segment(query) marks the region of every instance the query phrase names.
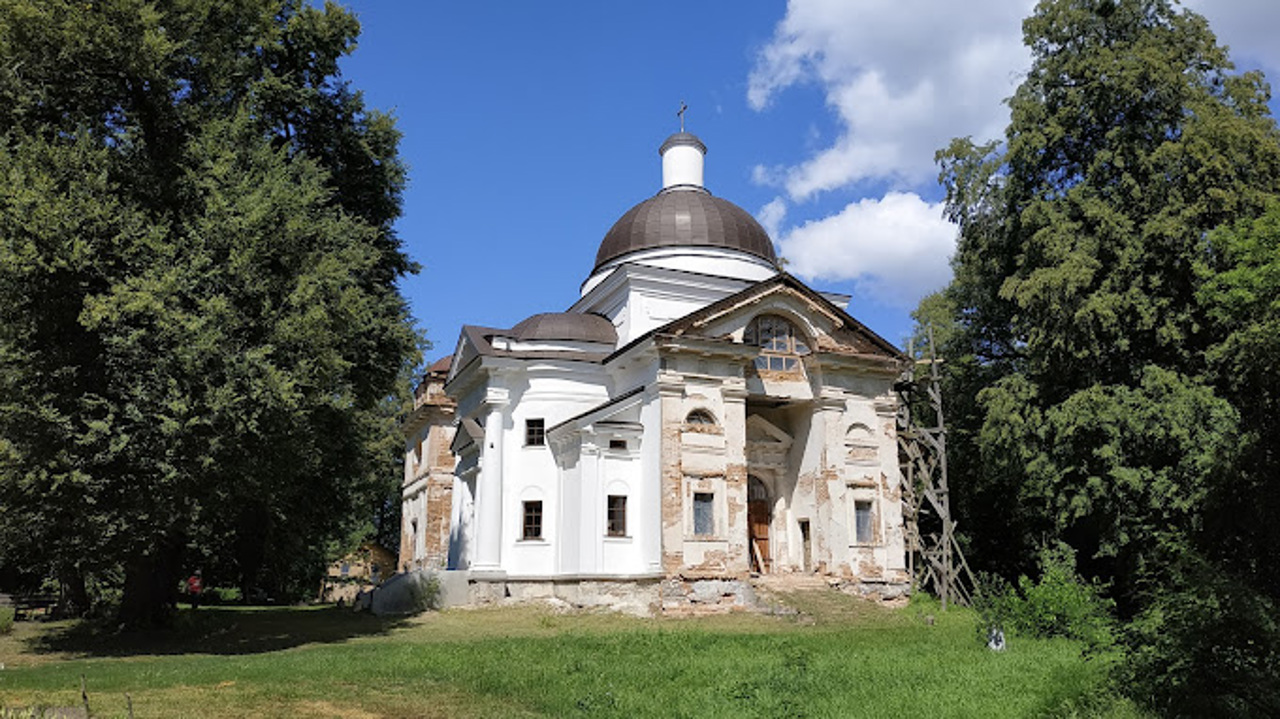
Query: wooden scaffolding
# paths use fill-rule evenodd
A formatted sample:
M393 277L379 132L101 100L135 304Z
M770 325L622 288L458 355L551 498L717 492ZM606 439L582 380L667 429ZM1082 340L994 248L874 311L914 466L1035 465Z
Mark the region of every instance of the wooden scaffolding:
M935 356L932 330L930 330L927 357L916 360L913 347L908 347L909 363L895 386L899 399L897 418L898 447L902 472L902 496L908 569L912 576L915 589L929 591L938 597L944 610L952 603L968 605L976 582L956 539L956 525L950 510L947 470L946 435L939 367L942 360ZM920 365L927 368L923 378L916 375Z

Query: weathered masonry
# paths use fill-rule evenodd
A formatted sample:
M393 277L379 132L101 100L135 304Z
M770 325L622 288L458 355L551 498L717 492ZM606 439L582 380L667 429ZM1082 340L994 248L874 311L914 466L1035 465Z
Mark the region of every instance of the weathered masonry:
M534 315L509 329L466 326L452 355L433 365L418 390L417 407L407 423L400 569L465 570L473 599L554 596L579 604L612 604L652 610L739 601L751 574L816 573L876 596L897 596L907 589L901 483L895 427L898 399L892 388L906 361L900 352L841 309L849 297L820 293L780 270L769 235L748 213L703 188L703 142L681 131L662 144L663 190L626 212L606 234L580 296L565 312Z

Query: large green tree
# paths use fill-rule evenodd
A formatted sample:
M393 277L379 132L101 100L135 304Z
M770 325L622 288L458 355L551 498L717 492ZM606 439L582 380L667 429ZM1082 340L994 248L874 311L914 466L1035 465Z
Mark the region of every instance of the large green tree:
M920 307L918 319L939 321L944 331L956 506L978 564L1011 574L1029 570L1035 546L1061 538L1077 548L1086 572L1110 581L1123 613L1143 617L1131 636L1140 645L1169 628L1193 637L1193 623L1162 625L1167 608L1201 591L1210 596L1247 589L1257 601L1235 602L1258 632L1275 632L1255 622L1278 597L1266 560L1275 536L1262 517L1276 506L1274 378L1268 333L1274 314L1266 225L1252 225L1280 194L1280 136L1268 109L1269 89L1260 73L1237 73L1203 18L1167 0L1043 0L1023 26L1033 65L1009 102L1011 118L1003 141L982 145L960 138L939 154L949 216L960 229L952 285ZM1147 687L1163 682L1170 692L1145 698L1174 712L1192 677L1239 669L1236 680L1272 660L1230 643L1250 634L1242 631L1217 648L1253 657L1238 664L1205 661L1214 651L1176 662L1159 651L1143 666L1174 665L1179 677L1146 672ZM1260 711L1255 700L1198 705L1205 711ZM1222 676L1194 685L1211 692L1231 692L1237 683ZM1231 582L1204 584L1204 566L1217 567ZM1242 221L1236 232L1214 231Z
M417 355L417 338L395 280L412 267L393 231L404 180L393 119L370 109L338 75L337 60L352 49L360 27L352 15L333 4L318 8L299 0L107 0L88 2L0 1L0 344L0 562L57 575L75 602L85 604L85 580L123 584L122 617L135 625L161 620L181 573L207 563L249 588L279 591L319 570L322 548L357 524L386 490L385 458L396 443L395 400Z

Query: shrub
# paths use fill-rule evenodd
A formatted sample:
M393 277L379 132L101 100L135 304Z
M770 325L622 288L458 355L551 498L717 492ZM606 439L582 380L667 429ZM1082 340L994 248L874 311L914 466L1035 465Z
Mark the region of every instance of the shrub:
M1060 636L1083 641L1092 649L1111 647L1114 642L1111 613L1114 609L1114 602L1104 597L1100 586L1086 582L1075 573L1075 552L1068 544L1059 543L1054 547L1046 547L1040 551L1041 577L1034 583L1024 576L1019 579L1019 588L1024 601L1019 605L1020 611L1015 618L1015 627L1021 631L1040 637Z
M1129 695L1165 716L1208 717L1280 717L1280 626L1276 618L1279 607L1262 593L1198 558L1188 556L1171 567L1171 577L1156 586L1148 606L1130 624L1122 636L1128 653L1119 675Z
M236 587L214 587L207 590L203 599L206 603L224 605L241 603L242 597L242 591Z
M436 609L440 606L441 592L439 579L433 574L423 573L421 577L416 579L410 586L410 593L414 612L422 612Z
M12 631L15 618L15 611L13 607L0 607L0 634L6 634Z
M989 628L998 628L1033 637L1063 637L1084 642L1091 651L1106 649L1114 645L1112 612L1115 603L1104 597L1102 587L1085 581L1075 573L1075 552L1068 544L1060 543L1042 549L1039 555L1040 577L1034 582L1025 576L1019 578L1017 589L998 576L984 574L974 599L974 607L980 618L979 630L985 642Z

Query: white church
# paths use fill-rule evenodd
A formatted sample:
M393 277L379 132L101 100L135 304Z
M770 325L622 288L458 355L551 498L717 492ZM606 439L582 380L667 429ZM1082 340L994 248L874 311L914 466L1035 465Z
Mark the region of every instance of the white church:
M564 311L534 315L509 328L464 326L453 355L432 365L417 391L416 408L407 421L400 570L431 570L465 578L471 601L555 597L578 605L639 604L657 612L698 604L740 604L753 576L808 573L866 596L898 597L909 589L895 423L898 400L892 388L906 360L901 352L845 312L848 296L818 292L781 270L772 241L753 216L703 187L705 144L683 130L661 143L662 190L627 211L605 234L578 300Z

